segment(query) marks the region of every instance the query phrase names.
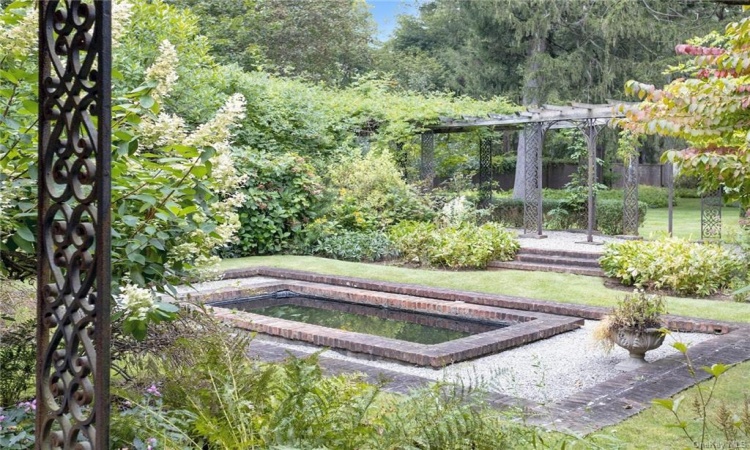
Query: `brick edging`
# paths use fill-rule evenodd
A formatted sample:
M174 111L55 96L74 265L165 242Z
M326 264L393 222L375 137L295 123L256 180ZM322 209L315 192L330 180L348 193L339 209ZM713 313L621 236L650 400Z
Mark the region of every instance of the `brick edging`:
M610 312L610 308L597 306L573 304L498 294L491 294L419 285L366 279L362 278L320 274L306 271L257 266L250 268L226 270L223 278L230 279L263 276L358 288L368 290L453 301L462 301L467 303L576 317L593 320L600 320ZM743 324L673 315L665 315L666 327L673 331L718 334L725 334L733 330L745 326Z

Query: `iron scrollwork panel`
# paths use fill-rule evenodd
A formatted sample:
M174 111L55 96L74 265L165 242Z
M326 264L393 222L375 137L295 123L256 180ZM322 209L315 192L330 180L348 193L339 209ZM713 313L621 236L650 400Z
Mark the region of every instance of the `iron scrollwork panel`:
M484 207L488 206L492 195L492 138L483 138L480 140L479 153L479 171L478 175L479 187L480 204Z
M42 0L39 7L39 103L38 305L37 424L36 429L37 449L108 449L109 395L110 229L110 191L111 107L110 103L111 75L111 2L88 0Z
M722 190L718 189L714 191L704 194L701 198L701 240L721 239L721 234L722 222L721 218L722 200Z

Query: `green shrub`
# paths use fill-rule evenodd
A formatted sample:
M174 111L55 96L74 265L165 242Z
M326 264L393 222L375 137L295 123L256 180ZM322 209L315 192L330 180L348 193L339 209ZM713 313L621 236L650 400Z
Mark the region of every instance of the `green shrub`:
M675 187L675 192L674 194L675 198L700 198L701 196L697 188L693 187L694 188L684 187Z
M331 182L335 197L325 215L328 220L337 222L343 229L364 231L373 230L383 230L403 220L430 220L434 214L428 199L420 195L415 188L404 182L397 167L387 153L377 155L371 152L365 156L355 155L345 159L340 165L331 168Z
M389 233L402 256L408 261L416 260L422 264L427 263L433 266L455 269L474 268L485 268L491 260L511 260L520 247L513 232L507 230L497 223L488 222L480 226L467 222L456 225L437 227L430 223L404 222L391 229Z
M638 200L647 204L649 208L666 208L668 205L668 198L669 192L667 188L645 185L640 185L638 188ZM673 205L677 205L677 200L673 198Z
M313 168L303 157L293 154L273 154L248 150L238 152L236 160L239 171L249 177L242 190L246 198L239 210L241 227L238 233L239 242L222 254L234 256L242 256L279 253L288 249L299 239L304 224L315 218L323 199L321 183Z
M622 201L614 200L599 200L596 205L596 229L607 235L618 235L623 234L623 205ZM638 212L639 226L644 223L648 207L644 202L638 202Z
M11 326L6 329L0 328L0 408L13 406L21 400L26 392L32 385L34 379L36 363L36 351L35 340L36 320L31 320Z
M343 231L337 234L331 234L323 237L318 245L313 249L313 253L322 255L331 258L351 261L368 262L379 261L393 257L397 253L387 234L377 231Z
M670 289L680 294L705 296L716 292L730 283L734 275L743 269L744 264L734 252L716 244L701 244L675 238L654 241L627 241L607 244L600 262L606 275L620 279L623 284L650 289Z
M403 221L389 229L388 234L393 244L400 254L400 256L408 262L427 263L429 259L427 255L430 244L432 239L432 235L436 228L432 222Z
M485 268L491 260L512 260L519 248L519 244L513 233L504 229L496 223L488 223L478 226L472 224L464 223L457 226L451 226L434 230L428 253L430 265L454 269L475 268Z

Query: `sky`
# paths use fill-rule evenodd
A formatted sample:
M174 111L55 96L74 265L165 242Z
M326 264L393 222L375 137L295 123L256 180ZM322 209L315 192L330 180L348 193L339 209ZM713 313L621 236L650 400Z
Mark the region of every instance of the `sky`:
M371 9L370 9L378 27L378 31L377 36L379 41L385 41L391 34L397 24L396 16L404 14L409 14L416 15L417 11L416 0L366 0Z

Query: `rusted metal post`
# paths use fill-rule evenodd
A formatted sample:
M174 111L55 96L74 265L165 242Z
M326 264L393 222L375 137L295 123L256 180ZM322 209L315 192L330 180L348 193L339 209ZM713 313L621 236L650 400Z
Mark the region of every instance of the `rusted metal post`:
M39 5L39 145L38 209L37 380L36 448L41 449L88 449L105 450L109 447L110 306L111 297L110 250L111 80L111 2L89 0L41 1Z

